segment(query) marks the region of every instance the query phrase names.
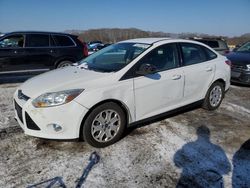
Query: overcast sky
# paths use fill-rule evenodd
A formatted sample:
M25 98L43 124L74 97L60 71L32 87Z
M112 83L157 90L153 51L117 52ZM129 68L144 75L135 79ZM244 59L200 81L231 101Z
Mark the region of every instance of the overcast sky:
M136 0L48 0L0 0L0 32L8 32L20 30L62 31L71 29L84 30L96 28L136 28L149 31L158 31L178 33L187 32L193 32L220 35L229 36L238 36L242 34L250 32L250 0L171 0Z

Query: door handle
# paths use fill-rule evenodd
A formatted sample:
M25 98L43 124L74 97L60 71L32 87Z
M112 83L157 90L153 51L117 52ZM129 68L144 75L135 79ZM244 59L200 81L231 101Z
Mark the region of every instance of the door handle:
M181 78L181 75L174 75L173 77L172 75L172 80L177 80Z
M206 67L206 69L204 69L208 72L210 72L214 69L211 67Z

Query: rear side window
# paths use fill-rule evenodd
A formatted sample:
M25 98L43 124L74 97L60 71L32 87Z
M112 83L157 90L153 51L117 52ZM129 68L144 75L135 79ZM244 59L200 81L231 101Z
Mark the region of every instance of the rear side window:
M229 49L226 42L224 41L219 41L219 45L221 49Z
M218 41L206 40L196 40L207 45L212 48L219 48L219 42Z
M205 47L203 47L203 48L206 53L208 60L211 60L216 58L218 56L216 54L209 49Z
M26 46L29 47L48 47L49 45L49 35L45 34L28 34L27 37L27 41Z
M71 38L67 36L63 35L52 35L53 38L55 42L56 46L61 46L65 47L70 46L75 46L75 45Z
M190 43L182 43L181 45L182 55L183 53L183 58L184 62L183 62L185 66L199 63L206 61L207 61L206 55L204 49L203 51L203 47L199 45Z
M16 48L23 47L24 40L24 36L22 35L10 35L12 36L8 36L4 38L0 41L0 48Z

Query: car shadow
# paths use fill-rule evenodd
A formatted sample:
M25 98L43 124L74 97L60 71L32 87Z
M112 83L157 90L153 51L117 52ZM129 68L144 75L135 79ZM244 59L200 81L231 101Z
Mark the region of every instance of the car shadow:
M177 167L182 169L182 174L181 172L180 178L176 186L178 188L191 188L195 187L199 188L204 187L208 188L212 187L215 188L219 188L224 187L223 179L223 175L228 174L231 170L231 166L229 161L225 153L221 147L210 142L210 130L205 126L201 126L197 128L197 140L190 142L186 144L174 154L174 160L173 158L174 163Z
M250 139L243 143L242 145L238 151L234 154L233 159L233 166L232 183L232 187L235 188L249 188L250 186L250 180L249 176L250 172Z
M239 83L231 82L231 85L235 86L242 87L250 88L250 85L244 84Z

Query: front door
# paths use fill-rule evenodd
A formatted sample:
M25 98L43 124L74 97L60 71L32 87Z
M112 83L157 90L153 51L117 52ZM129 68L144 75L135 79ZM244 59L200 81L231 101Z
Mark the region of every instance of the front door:
M0 74L3 73L10 73L14 72L19 71L21 70L25 62L26 58L24 48L24 39L25 39L24 35L20 34L12 34L14 35L9 35L5 37L0 40Z
M153 74L142 76L135 76L134 81L135 104L136 108L136 121L141 120L164 112L176 108L180 104L183 97L184 78L181 68L179 68L179 60L177 51L176 44L170 43L158 47L154 49L140 60L136 65L135 71L144 64L150 64L156 67L156 72Z

